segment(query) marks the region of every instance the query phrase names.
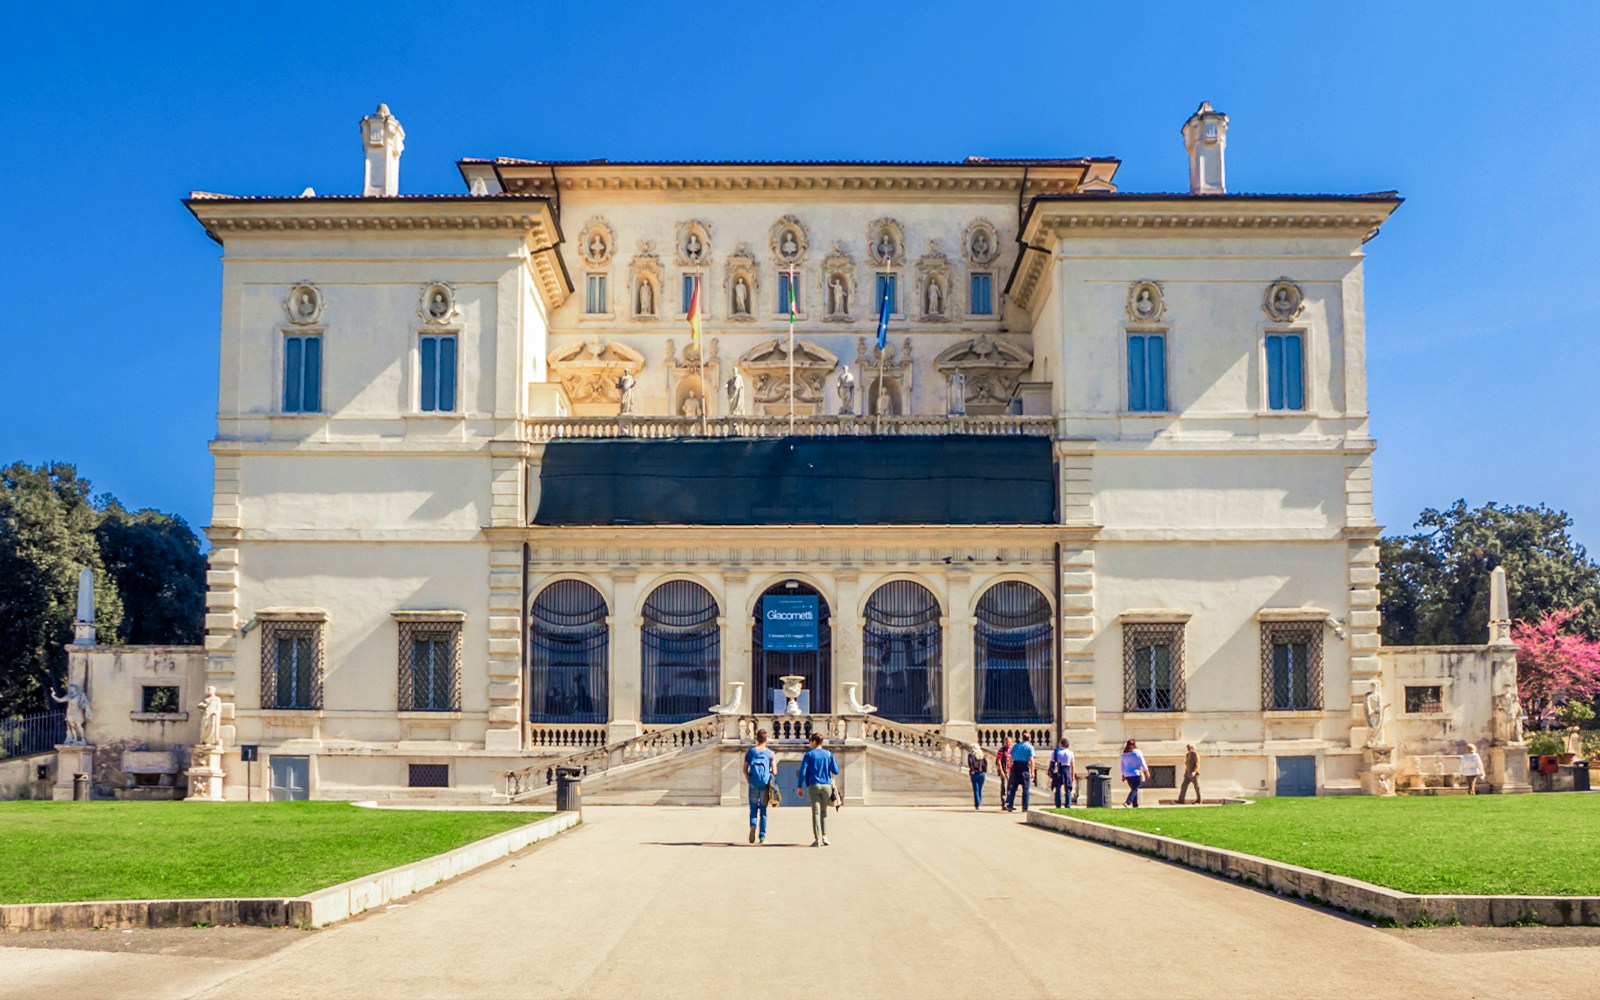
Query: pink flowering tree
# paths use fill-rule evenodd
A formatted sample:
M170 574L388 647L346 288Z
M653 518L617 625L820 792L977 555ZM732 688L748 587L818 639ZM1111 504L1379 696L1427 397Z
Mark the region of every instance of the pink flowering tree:
M1568 701L1593 699L1600 691L1600 642L1579 634L1567 634L1563 629L1579 612L1578 607L1545 612L1536 622L1515 621L1511 634L1518 647L1518 692L1525 714L1536 726L1547 727L1560 707Z

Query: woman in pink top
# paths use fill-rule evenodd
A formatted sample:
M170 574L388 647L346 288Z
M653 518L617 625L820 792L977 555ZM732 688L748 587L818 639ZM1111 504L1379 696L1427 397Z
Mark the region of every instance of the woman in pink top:
M1142 752L1137 747L1135 739L1127 739L1120 760L1122 778L1129 785L1129 793L1123 806L1134 808L1139 807L1138 794L1141 783L1149 778L1150 772Z

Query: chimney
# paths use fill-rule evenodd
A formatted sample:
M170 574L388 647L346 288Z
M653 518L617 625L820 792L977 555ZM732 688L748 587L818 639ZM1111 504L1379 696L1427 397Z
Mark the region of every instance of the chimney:
M384 103L380 103L374 113L362 119L361 128L366 159L363 197L398 195L399 159L404 147L405 132Z
M1208 102L1202 102L1198 109L1184 124L1182 132L1189 158L1190 194L1226 194L1224 156L1228 119L1225 114L1215 111Z

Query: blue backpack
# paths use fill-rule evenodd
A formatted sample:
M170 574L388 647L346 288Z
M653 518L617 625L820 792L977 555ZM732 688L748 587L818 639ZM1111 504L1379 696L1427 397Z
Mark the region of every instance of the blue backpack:
M752 786L763 787L770 784L772 777L770 767L771 756L769 751L763 752L758 748L753 747L747 754L749 782Z

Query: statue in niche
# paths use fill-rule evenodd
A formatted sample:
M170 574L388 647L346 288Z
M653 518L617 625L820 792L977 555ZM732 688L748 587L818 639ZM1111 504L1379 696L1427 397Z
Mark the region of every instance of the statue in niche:
M1369 688L1364 705L1365 719L1369 733L1366 745L1370 747L1385 746L1384 735L1384 726L1387 710L1384 700L1380 680L1369 680Z
M681 415L693 418L701 417L703 410L701 396L695 392L690 392L685 398L680 410Z
M947 384L947 410L949 415L956 416L966 416L965 398L966 394L966 377L961 371L955 371L949 377Z
M637 314L646 316L655 314L655 307L653 287L649 280L640 280L637 300Z
M943 309L943 300L939 280L931 279L928 283L926 298L926 311L928 315L942 315Z
M989 239L986 232L980 230L973 237L971 247L972 258L980 261L986 260L989 252Z
M896 248L894 238L888 230L884 230L880 235L877 245L877 252L880 260L887 263L894 259Z
M221 746L222 703L214 686L207 686L206 696L197 707L201 710L200 744L208 746Z
M893 409L891 401L892 390L889 386L885 385L880 388L875 401L875 413L879 416L888 416L893 414Z
M1152 318L1156 313L1158 309L1157 305L1153 299L1149 288L1140 288L1134 306L1134 311L1140 318L1147 319Z
M605 258L607 249L605 241L602 235L597 231L591 235L588 247L588 256L591 261L598 262Z
M728 415L733 416L742 415L746 393L746 385L741 372L735 370L725 383L725 390L728 401Z
M749 286L747 280L741 275L735 280L733 290L733 310L736 315L749 315Z
M625 415L632 414L634 401L633 396L636 381L631 373L625 371L616 380L615 384L619 394L619 413Z
M697 233L691 231L685 241L684 252L685 259L697 263L701 260L704 250L704 246Z
M799 249L798 243L793 230L785 230L780 243L780 254L786 259L791 259L798 255Z
M448 315L450 308L449 300L443 289L434 289L429 298L428 313L434 320L442 320Z
M855 415L855 393L856 381L848 365L844 364L842 368L837 385L837 390L840 415Z
M57 703L65 705L65 719L67 728L66 745L86 745L86 723L92 720L92 708L87 693L75 683L69 683L66 696L58 696L53 687L49 688L49 697Z
M838 316L848 314L848 291L842 276L836 274L830 278L830 314Z

